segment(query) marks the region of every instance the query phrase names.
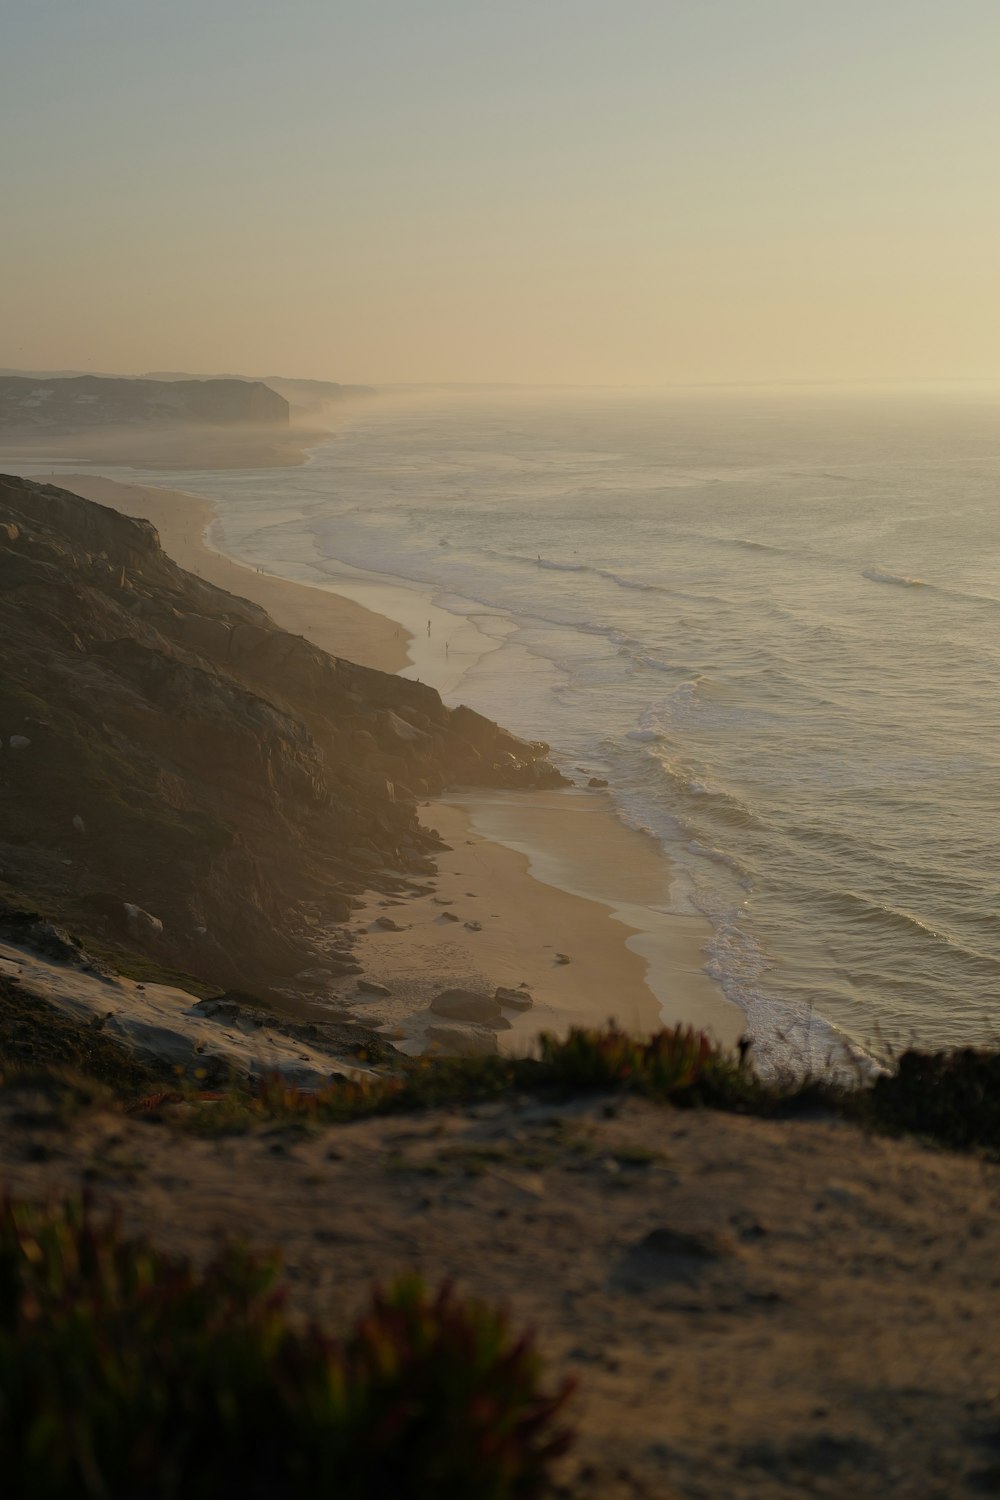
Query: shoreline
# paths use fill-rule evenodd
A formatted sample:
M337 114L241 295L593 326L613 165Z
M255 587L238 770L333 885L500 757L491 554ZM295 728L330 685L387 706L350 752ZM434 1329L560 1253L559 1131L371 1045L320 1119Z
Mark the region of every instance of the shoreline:
M610 1018L646 1033L663 1024L689 1024L732 1046L746 1028L746 1018L704 969L711 926L702 916L679 916L668 909L671 866L666 856L616 817L605 793L567 791L533 794L529 809L513 794L463 792L420 809L421 822L437 827L450 847L439 855L436 894L453 898L457 923L446 919L434 897L406 897L404 932L386 932L373 925L383 903L372 897L355 931L363 973L394 992L375 1001L346 983L331 984L330 1001L350 1005L370 1025L382 1024L414 1051L431 1016L419 1014L436 992L452 986L485 990L527 983L536 1003L500 1035L503 1049L524 1050L541 1029L603 1024ZM305 637L329 653L450 689L468 667L503 639L428 603L422 591L366 579L345 582L345 591L277 578L214 548L206 539L216 508L206 499L157 487L124 484L92 474L31 474L154 524L168 555L187 570L265 607L282 628ZM440 627L428 642L418 631L426 608ZM365 599L398 612L396 619L360 600ZM598 871L593 869L593 849L602 850ZM457 662L443 648L454 640ZM569 964L556 963L558 951L570 956Z

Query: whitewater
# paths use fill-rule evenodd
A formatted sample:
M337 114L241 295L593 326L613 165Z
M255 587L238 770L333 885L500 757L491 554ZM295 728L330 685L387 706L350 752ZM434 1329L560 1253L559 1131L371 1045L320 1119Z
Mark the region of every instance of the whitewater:
M946 390L427 392L381 398L356 409L299 470L122 475L202 493L217 504L214 546L298 581L363 593L364 580L394 581L475 628L477 648L451 652L445 700L468 703L530 738L546 738L564 769L607 778L617 815L654 835L674 865L673 909L704 914L713 928L706 967L755 1026L791 1038L819 1019L871 1049L995 1042L1000 1026L1000 887L996 847L1000 788L1000 547L996 541L1000 475L997 392L961 386Z

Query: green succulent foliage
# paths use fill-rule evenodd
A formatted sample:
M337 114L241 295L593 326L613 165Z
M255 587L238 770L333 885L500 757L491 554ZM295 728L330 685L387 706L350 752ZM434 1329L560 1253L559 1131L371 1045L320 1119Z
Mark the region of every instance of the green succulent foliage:
M501 1314L460 1299L447 1287L432 1297L418 1278L402 1279L376 1294L348 1339L335 1342L315 1326L299 1327L288 1317L275 1263L230 1245L202 1270L124 1236L116 1220L99 1220L86 1203L46 1210L7 1201L0 1212L0 1445L5 1493L41 1500L212 1500L230 1494L254 1500L315 1490L342 1500L453 1500L460 1496L513 1500L543 1494L553 1461L571 1442L571 1432L558 1422L571 1388L543 1394L540 1360L529 1339L514 1341Z

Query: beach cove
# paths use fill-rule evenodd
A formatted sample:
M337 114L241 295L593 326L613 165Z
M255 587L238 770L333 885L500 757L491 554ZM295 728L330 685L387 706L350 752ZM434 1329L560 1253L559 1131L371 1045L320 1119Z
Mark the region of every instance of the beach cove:
M392 993L367 998L345 983L330 995L391 1032L406 1051L427 1044L413 1018L441 988L488 989L526 985L535 1002L501 1037L502 1047L526 1051L539 1030L601 1024L611 1018L638 1032L678 1023L695 1026L731 1046L744 1030L744 1017L705 972L705 946L711 931L703 918L670 912L670 866L651 838L620 823L600 787L528 794L459 793L420 809L423 824L438 831L448 847L438 858L437 896L410 897L393 913L401 932L377 925L383 903L375 902L355 923L356 954L367 978ZM446 692L474 654L491 650L494 638L433 603L423 593L361 578L343 583L343 591L293 582L268 572L266 558L250 565L211 546L212 504L191 494L149 486L127 485L88 473L37 473L32 476L155 524L166 553L192 573L265 607L280 627L332 653L384 671L403 671Z

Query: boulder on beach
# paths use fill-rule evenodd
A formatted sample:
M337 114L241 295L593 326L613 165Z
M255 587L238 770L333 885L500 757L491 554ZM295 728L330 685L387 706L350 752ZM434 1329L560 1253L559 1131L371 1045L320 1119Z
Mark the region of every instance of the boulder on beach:
M451 1020L491 1024L501 1019L501 1006L495 998L481 993L455 987L440 993L430 1001L430 1010Z
M450 1053L459 1056L480 1056L497 1055L499 1048L495 1031L476 1026L450 1025L432 1025L427 1028L426 1036L431 1050Z
M496 1002L505 1007L527 1010L533 1006L533 997L527 989L512 989L505 987L497 987L495 995Z
M392 992L388 987L376 982L362 978L357 980L357 989L362 993L383 998L390 997Z

